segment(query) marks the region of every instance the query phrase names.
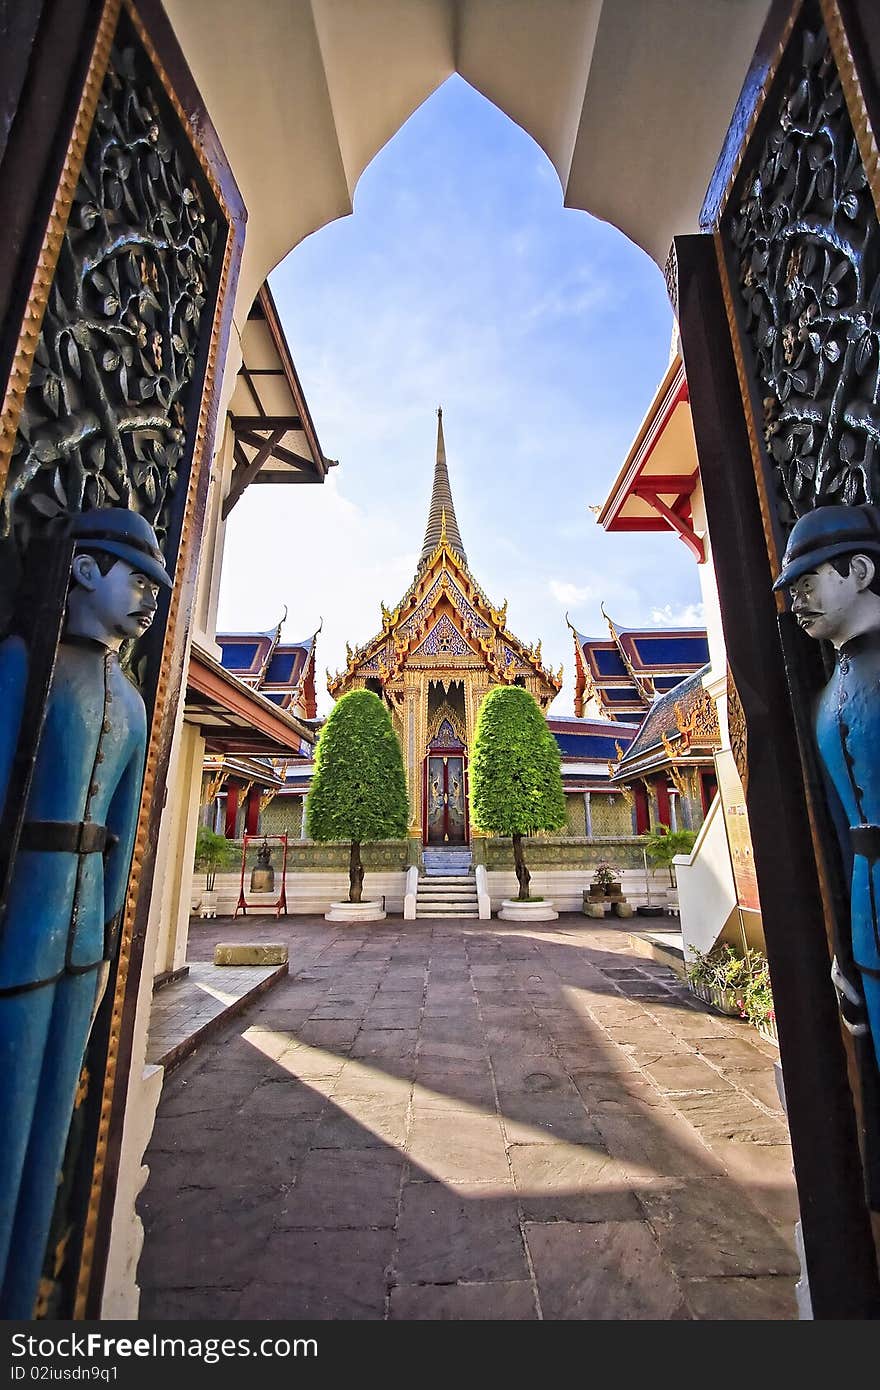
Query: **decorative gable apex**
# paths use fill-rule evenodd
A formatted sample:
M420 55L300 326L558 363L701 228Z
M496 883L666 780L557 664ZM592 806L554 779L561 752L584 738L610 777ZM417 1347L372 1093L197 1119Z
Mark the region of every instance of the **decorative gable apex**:
M441 657L446 656L473 656L478 655L447 616L443 615L438 619L424 640L414 653L415 656Z

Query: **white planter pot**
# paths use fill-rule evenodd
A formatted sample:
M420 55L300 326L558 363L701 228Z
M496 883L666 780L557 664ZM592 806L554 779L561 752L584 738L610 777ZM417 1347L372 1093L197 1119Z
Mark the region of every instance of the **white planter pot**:
M346 901L331 903L330 908L325 914L325 920L352 923L371 921L384 920L386 916L382 899L355 903Z
M207 889L202 892L198 911L198 915L202 918L213 918L217 916L217 899L218 895L216 889L208 890Z
M498 915L499 920L518 922L538 922L556 920L559 914L555 909L551 900L542 900L533 902L505 899L502 903Z

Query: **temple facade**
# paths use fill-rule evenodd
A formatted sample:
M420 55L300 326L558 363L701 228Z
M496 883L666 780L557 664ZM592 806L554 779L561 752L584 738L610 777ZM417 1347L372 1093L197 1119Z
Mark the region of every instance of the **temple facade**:
M506 602L498 609L487 598L470 571L457 520L448 474L441 410L438 410L437 444L432 495L422 549L414 579L395 609L382 608L382 629L362 647L347 650L347 669L328 679L328 690L336 700L352 689L369 688L386 700L403 753L410 799L410 837L426 845L467 845L471 838L468 795L468 763L478 709L487 692L496 685L520 685L531 692L544 711L562 688L562 670L554 674L542 664L540 641L532 647L510 632L506 624Z

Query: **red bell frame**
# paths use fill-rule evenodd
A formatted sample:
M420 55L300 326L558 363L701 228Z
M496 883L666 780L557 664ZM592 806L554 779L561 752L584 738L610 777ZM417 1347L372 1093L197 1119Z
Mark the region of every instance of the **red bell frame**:
M288 846L288 834L251 835L245 834L243 838L242 860L239 898L233 914L233 921L240 912L246 916L248 908L255 909L260 907L264 913L268 907L274 906L275 916L287 915L286 886L286 873ZM245 875L248 843L254 840L263 841L277 841L283 845L283 856L281 870L281 886L279 896L274 905L248 903L245 894Z

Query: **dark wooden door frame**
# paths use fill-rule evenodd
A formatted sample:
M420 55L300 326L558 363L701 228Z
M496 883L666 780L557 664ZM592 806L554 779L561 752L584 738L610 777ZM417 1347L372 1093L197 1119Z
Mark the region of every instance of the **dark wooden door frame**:
M785 1089L813 1310L816 1318L880 1317L880 1295L870 1220L863 1194L860 1150L835 997L829 981L829 955L796 732L793 724L769 566L746 425L719 277L713 236L701 235L675 239L679 322L729 666L745 715L749 747L747 800L784 1069Z
M440 757L446 759L452 757L461 758L462 762L464 818L464 836L460 844L465 846L470 843L470 832L468 812L468 764L466 748L458 747L430 748L423 759L423 810L422 841L425 848L430 845L428 834L428 774L429 762L432 757ZM448 794L448 765L444 765L444 795ZM444 806L444 825L448 833L448 806Z
M188 132L204 175L216 190L225 214L226 231L216 309L199 342L197 374L204 372L204 385L193 421L192 475L186 491L182 488L169 531L169 544L176 558L175 584L164 632L156 625L151 675L145 697L152 718L143 808L132 877L138 888L122 939L127 969L119 965L119 987L97 1019L92 1042L110 1038L104 1085L91 1087L86 1106L95 1108L98 1137L74 1316L99 1317L116 1191L135 1019L160 818L196 579L224 359L228 347L246 216L244 204L160 0L122 0L122 8L156 58L158 84L173 95L174 109ZM0 64L0 198L6 230L0 250L0 307L4 324L0 340L0 380L5 391L19 340L20 327L35 284L41 287L54 266L43 268L49 234L62 236L70 205L65 178L82 152L75 133L83 125L94 50L114 32L116 10L100 0L19 0L11 27L2 31L0 39L9 39Z

